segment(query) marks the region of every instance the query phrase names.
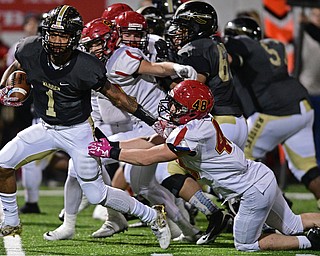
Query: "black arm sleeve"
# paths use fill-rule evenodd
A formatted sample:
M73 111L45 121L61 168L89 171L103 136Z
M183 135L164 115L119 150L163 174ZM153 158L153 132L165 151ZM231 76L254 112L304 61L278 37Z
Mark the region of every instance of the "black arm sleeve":
M305 24L305 30L314 40L318 41L319 44L320 42L320 29L313 24L312 23L309 23Z
M139 104L137 109L133 114L133 115L146 123L150 126L152 126L157 120L150 112L146 110L140 105Z

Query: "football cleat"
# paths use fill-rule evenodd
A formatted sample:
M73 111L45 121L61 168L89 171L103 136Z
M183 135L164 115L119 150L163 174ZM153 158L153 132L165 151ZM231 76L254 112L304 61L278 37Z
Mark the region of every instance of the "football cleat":
M203 236L203 232L201 231L198 232L198 233L192 236L186 236L183 234L182 234L179 236L171 240L176 241L183 241L191 243L195 243L196 242Z
M108 209L104 206L97 204L99 205L96 205L94 210L92 214L92 218L103 221L103 222L107 220L108 218Z
M38 205L38 203L30 203L26 202L24 206L21 207L19 212L22 214L28 214L32 213L39 214L41 213L40 209Z
M312 246L311 249L316 250L320 250L320 227L312 227L307 233L307 235L306 235Z
M93 234L92 232L92 237L97 238L111 237L112 236L115 234L126 231L128 230L128 226L127 221L124 216L120 213L117 216L117 218L113 218L113 220L109 219L105 221L105 222L101 227L101 228L96 231Z
M22 224L20 223L19 222L18 226L12 227L14 226L8 226L10 225L2 226L1 224L0 231L0 237L11 236L20 235L22 232Z
M66 228L63 224L53 231L49 231L43 234L43 238L46 240L50 241L61 240L65 240L72 239L74 235L75 231L74 229Z
M208 217L207 218L209 222L207 229L204 235L200 237L196 244L200 245L202 244L206 244L210 242L214 242L214 241L219 234L226 228L228 221L231 217L232 216L228 213L223 213L221 209L217 211Z
M152 231L157 238L162 249L166 249L169 247L171 238L171 234L169 226L167 224L166 217L166 213L163 205L153 205L155 206L151 207L157 211L157 216L155 220L150 223Z

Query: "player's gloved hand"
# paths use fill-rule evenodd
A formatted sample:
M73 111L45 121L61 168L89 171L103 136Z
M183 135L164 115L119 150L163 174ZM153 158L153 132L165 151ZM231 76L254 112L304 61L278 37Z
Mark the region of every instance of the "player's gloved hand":
M9 91L14 87L12 86L7 86L1 89L0 90L0 103L6 106L15 107L22 106L22 104L17 97L9 97L8 95Z
M168 44L165 40L161 39L160 39L155 42L154 46L157 52L157 61L164 61L168 60Z
M176 62L173 66L173 68L178 76L181 78L195 80L197 80L197 73L195 69L191 66L185 65L176 64Z
M176 128L176 126L163 119L159 118L152 126L152 127L156 132L159 135L163 138L166 139L174 128Z
M110 156L110 152L113 147L110 144L110 143L107 138L102 138L97 141L91 142L88 147L88 154L91 156L106 158L109 158Z
M167 125L167 121L166 121L162 119L158 119L152 126L152 127L156 132L159 135L163 138L166 138L165 134L165 130Z

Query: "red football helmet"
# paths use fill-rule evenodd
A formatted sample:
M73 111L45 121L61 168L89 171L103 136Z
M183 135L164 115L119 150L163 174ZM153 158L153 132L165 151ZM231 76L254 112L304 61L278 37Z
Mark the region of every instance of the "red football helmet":
M138 48L144 51L146 50L148 42L148 34L147 32L148 28L147 23L143 15L134 11L126 11L121 14L115 18L115 21L116 29L121 40L121 42L132 47ZM134 33L135 37L139 37L140 39L139 41L127 40L124 39L123 36L124 33Z
M214 98L212 93L208 86L198 81L194 80L185 80L177 84L169 93L165 100L161 100L158 108L159 116L168 121L176 125L180 125L185 124L191 120L196 119L200 119L208 115L211 111L213 107L214 103Z
M98 58L102 60L106 60L110 54L114 51L116 38L114 38L111 21L104 18L98 18L93 20L86 24L82 32L81 44L85 47L86 51L91 53L98 57ZM91 48L94 44L98 44L99 42L102 47L93 51L92 52Z
M117 16L124 12L129 11L133 11L133 9L129 6L127 4L121 3L116 3L112 4L105 9L101 17L104 18L105 18L111 21L114 21Z

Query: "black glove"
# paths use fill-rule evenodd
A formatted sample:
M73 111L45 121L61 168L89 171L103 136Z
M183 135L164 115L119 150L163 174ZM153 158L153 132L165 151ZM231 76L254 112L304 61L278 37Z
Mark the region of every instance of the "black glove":
M97 127L95 127L95 132L94 133L96 138L98 139L107 138L107 136Z
M157 62L166 61L168 60L168 56L169 48L168 43L164 40L162 39L160 39L154 43L156 44L154 45L157 52Z

